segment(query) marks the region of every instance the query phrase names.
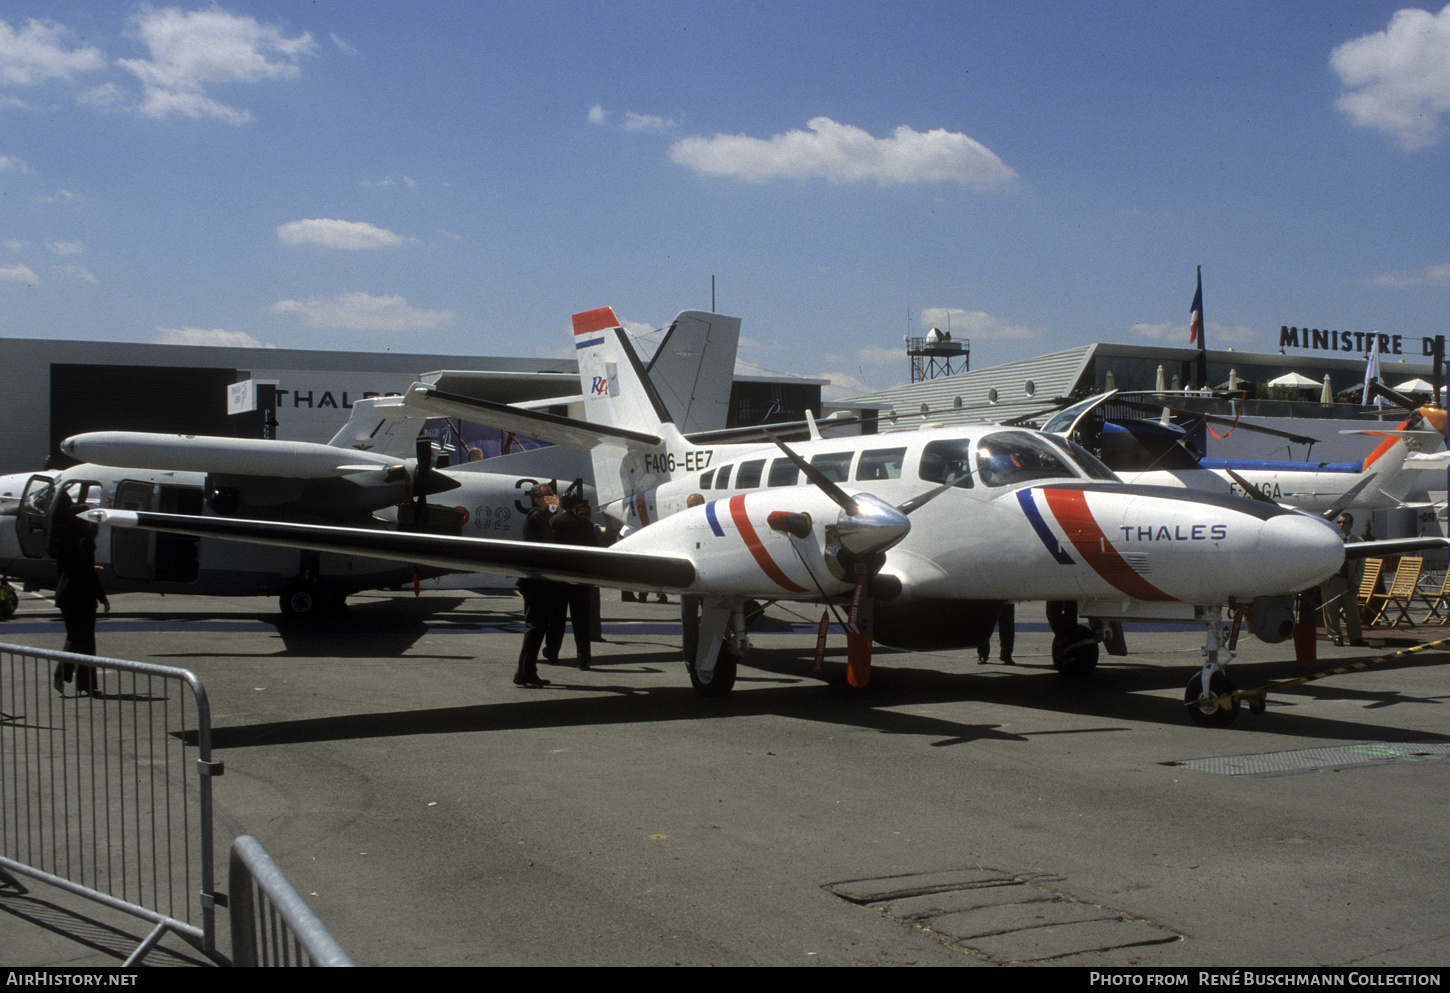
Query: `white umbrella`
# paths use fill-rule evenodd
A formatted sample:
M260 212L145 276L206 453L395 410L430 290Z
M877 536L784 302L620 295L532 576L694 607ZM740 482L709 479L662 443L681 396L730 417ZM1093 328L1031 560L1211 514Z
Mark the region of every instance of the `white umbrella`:
M1163 392L1165 389L1165 374L1163 366L1159 365L1156 372L1154 388L1156 392Z
M1333 393L1331 383L1330 375L1326 374L1324 378L1320 402L1325 404L1329 404L1333 402Z
M1310 388L1321 385L1318 382L1295 372L1291 372L1285 375L1269 381L1267 385L1272 387L1281 386L1300 388Z
M1393 387L1396 391L1403 393L1429 393L1433 392L1433 387L1431 383L1419 378L1414 378L1398 384Z

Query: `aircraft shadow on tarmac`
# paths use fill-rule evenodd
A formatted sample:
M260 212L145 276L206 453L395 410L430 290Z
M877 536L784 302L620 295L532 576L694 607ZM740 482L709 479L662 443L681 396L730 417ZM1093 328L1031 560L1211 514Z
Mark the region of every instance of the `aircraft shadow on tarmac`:
M544 689L524 690L507 702L273 722L213 728L213 746L219 749L322 741L670 721L696 721L757 715L774 715L923 738L931 748L958 745L986 739L1025 742L1039 735L1122 733L1139 723L1188 725L1180 690L1191 667L1113 660L1088 679L1064 679L1043 659L1022 658L1014 667L974 665L955 671L912 666L910 653L879 653L869 688L855 689L844 685L842 652L828 652L825 674L813 675L811 657L795 649L756 649L742 668L735 692L723 699L703 699L688 686L677 649L597 656L595 669L587 674L547 667L541 670L554 684ZM1302 688L1269 695L1267 714L1243 714L1225 735L1259 731L1316 739L1403 741L1445 739L1443 734L1321 717L1288 696ZM902 712L892 708L977 701L1040 712L1102 718L1102 725L1010 733L997 724L974 724ZM1234 674L1242 687L1254 687L1300 675L1292 662L1235 662ZM1367 693L1321 685L1310 698L1363 700L1373 707L1407 704L1440 704L1440 700L1396 693ZM637 673L643 665L672 683L649 688L609 683L609 670L625 667ZM498 679L509 678L504 668L495 667ZM1412 663L1386 663L1386 669Z
M312 658L384 657L403 656L416 660L473 659L471 651L454 654L419 654L412 649L430 630L445 626L451 631L523 632L521 608L511 611L460 609L480 602L475 598L429 596L418 598L395 597L361 601L313 618L299 619L276 614L268 616L282 642L282 649L250 656ZM230 646L226 651L182 653L154 656L161 658L240 657ZM168 619L176 619L181 615L171 614Z

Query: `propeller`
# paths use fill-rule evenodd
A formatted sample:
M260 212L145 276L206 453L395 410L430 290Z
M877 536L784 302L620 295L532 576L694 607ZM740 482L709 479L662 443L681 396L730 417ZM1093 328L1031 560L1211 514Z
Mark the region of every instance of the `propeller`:
M859 688L868 684L870 676L875 580L885 562L885 553L906 537L910 529L909 514L953 486L955 481L949 481L898 506L867 493L849 494L836 482L808 462L771 432L765 432L771 441L796 465L809 481L841 508L834 529L835 553L830 552L845 573L853 578L853 587L846 625L848 648L848 683ZM779 528L801 537L800 529L788 526L797 515L781 514Z

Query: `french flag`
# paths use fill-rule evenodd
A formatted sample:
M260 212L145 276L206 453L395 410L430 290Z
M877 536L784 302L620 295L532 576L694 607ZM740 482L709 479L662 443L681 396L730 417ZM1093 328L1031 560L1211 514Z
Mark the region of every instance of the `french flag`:
M1190 308L1191 315L1190 328L1190 344L1197 344L1202 333L1202 323L1203 311L1202 298L1201 269L1198 274L1197 289Z

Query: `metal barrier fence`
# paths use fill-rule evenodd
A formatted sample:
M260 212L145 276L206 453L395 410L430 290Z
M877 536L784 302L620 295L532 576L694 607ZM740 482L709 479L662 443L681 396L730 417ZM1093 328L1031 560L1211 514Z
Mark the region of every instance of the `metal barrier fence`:
M290 966L351 967L353 963L289 883L259 843L251 837L243 836L233 841L229 865L229 906L231 926L232 964L237 967Z
M21 873L154 923L155 927L126 963L136 963L170 930L215 960L226 962L216 950L211 778L222 771L211 759L210 711L205 691L192 672L163 666L0 644L0 870ZM92 667L99 688L87 696L74 689L81 681L56 684L54 673L63 665Z

